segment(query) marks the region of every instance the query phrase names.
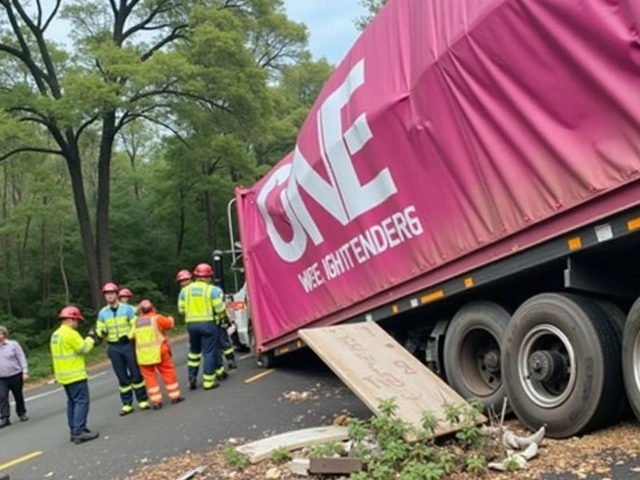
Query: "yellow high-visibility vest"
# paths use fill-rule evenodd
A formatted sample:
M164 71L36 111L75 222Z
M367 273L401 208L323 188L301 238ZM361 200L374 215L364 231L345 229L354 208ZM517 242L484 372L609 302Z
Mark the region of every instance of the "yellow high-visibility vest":
M50 349L53 361L53 367L56 381L61 385L65 385L88 379L85 360L85 354L91 351L94 346L94 340L89 337L85 339L75 330L67 325L61 325L52 335L50 341Z
M100 310L96 324L96 332L101 337L106 337L107 342L117 342L121 337L130 335L131 330L136 318L136 314L133 307L128 304L119 303L115 312L107 305Z
M139 365L155 365L161 363L161 348L164 338L157 325L157 316L153 315L154 316L137 318L133 331L133 335L136 341L136 358Z
M226 307L224 303L223 293L221 289L205 282L198 280L188 285L181 290L178 303L178 308L180 312L185 314L185 322L190 323L195 322L220 321L225 313Z

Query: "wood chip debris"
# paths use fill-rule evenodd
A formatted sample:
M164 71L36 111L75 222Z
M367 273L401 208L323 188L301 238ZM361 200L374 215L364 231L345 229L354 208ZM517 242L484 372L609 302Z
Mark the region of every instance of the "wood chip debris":
M636 460L640 453L640 425L633 420L588 435L562 440L545 438L539 450L539 457L528 463L527 469L516 472L490 472L483 476L483 480L537 480L548 478L549 474L559 473L571 476L562 478L584 479L591 478L596 474L600 478L614 477L610 470L615 466L620 466L629 461L635 461L628 468L629 473L640 472L640 467ZM274 466L269 460L249 465L241 471L229 467L224 460L223 449L230 444L226 443L206 453L200 454L183 454L166 460L156 465L146 465L132 475L120 480L176 480L182 473L200 466L211 474L205 473L202 480L249 480L264 479L267 471L273 468L272 475L278 474L278 480L299 480L303 478L328 480L333 479L347 479L346 475L332 477L327 475L302 477L291 472L289 464ZM504 425L518 436L528 436L532 433L524 431L516 420L509 420ZM455 476L457 480L478 479L471 474L461 473ZM241 442L237 439L233 439L236 445ZM193 480L201 480L198 476Z

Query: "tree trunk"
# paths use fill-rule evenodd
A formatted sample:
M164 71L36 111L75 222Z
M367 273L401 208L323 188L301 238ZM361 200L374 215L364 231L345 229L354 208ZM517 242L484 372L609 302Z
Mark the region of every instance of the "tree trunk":
M98 256L98 260L100 279L102 283L113 281L111 269L110 254L109 227L110 183L110 174L111 158L114 139L116 133L115 122L115 112L110 112L105 117L103 121L98 166L98 187L97 210L97 240L96 244Z
M75 144L73 150L66 158L71 181L73 196L81 237L82 245L87 266L92 303L94 308L98 309L102 302L100 290L98 261L89 212L83 184L83 176L79 154Z

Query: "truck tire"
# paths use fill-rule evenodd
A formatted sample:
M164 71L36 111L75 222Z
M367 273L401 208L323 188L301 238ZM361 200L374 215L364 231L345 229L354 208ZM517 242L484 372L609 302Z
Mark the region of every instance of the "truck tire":
M275 361L273 354L263 354L257 353L256 343L254 334L252 326L249 326L248 333L250 341L250 350L255 360L257 365L262 368L273 368Z
M620 354L620 344L613 325L593 300L575 295L550 293L535 295L518 308L507 327L503 340L502 368L506 394L512 409L523 424L533 431L545 424L550 438L566 438L604 426L611 417L610 407L622 394L622 378L619 358Z
M628 399L635 416L640 420L640 298L638 298L631 308L627 317L623 333L622 348L622 365L624 377L624 381Z
M501 349L504 332L510 320L509 312L497 304L486 301L471 302L462 307L453 318L445 334L444 349L444 369L449 385L465 399L477 398L487 410L493 408L497 413L501 410L505 393L502 379L501 364Z
M614 325L616 334L622 347L623 337L623 333L626 321L626 316L620 308L612 302L604 300L597 300L596 302L599 308L603 309L607 319ZM618 423L620 420L630 418L632 414L632 410L626 392L621 395L620 400L616 400L617 405L611 408L612 412L611 421L613 423ZM620 358L622 369L622 354Z

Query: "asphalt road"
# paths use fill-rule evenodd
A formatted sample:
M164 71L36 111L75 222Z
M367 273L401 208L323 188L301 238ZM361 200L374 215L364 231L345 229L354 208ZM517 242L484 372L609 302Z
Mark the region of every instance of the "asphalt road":
M174 406L169 404L159 411L140 411L123 418L118 415L120 406L115 376L109 367L95 371L90 379L91 405L88 427L101 433L100 439L80 445L70 444L66 422L64 392L56 385L38 387L27 392L27 406L31 421L24 423L16 421L8 428L0 430L0 473L9 473L12 480L32 480L44 478L117 480L127 476L145 464L158 462L164 458L188 452L202 452L231 437L249 439L261 438L263 434L328 424L335 415L346 412L364 418L370 417L370 412L316 356L301 351L283 367L271 370L259 369L250 357L239 354L239 366L219 388L212 391L197 390L191 393L186 387L186 341L174 342L174 355L186 402ZM611 463L611 471L606 474L590 475L586 479L603 479L630 480L639 478L632 468L640 467L640 458ZM313 400L298 402L288 401L282 394L291 390L312 392ZM546 480L572 480L580 477L567 474L545 476Z
M174 343L174 357L186 401L177 405L166 404L161 411L138 411L126 417L118 417L120 406L116 379L110 367L94 372L90 380L91 405L88 427L101 433L99 439L79 445L70 444L65 412L66 396L57 385L38 387L27 392L27 406L30 422L21 423L13 416L11 426L0 431L0 472L10 474L12 480L89 478L104 479L122 478L146 463L151 463L186 451L197 452L205 451L230 437L252 439L260 438L264 432L276 432L328 424L333 417L345 410L360 416L370 417L369 410L318 360L307 354L302 362L290 362L286 369L264 370L257 367L251 358L240 355L239 366L220 387L211 391L198 390L191 392L186 387L186 340ZM315 399L302 402L292 402L283 398L283 392L314 390Z

